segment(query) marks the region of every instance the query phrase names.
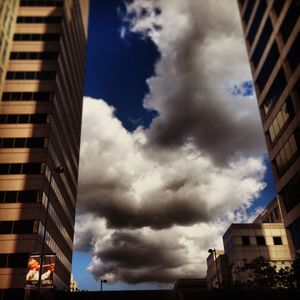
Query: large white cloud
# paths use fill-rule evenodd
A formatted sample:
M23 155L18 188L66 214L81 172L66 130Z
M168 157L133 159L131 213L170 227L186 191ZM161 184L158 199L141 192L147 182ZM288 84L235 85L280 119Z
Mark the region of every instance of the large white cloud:
M216 166L191 143L175 149L159 149L150 147L144 130L140 127L132 133L126 131L119 120L114 115L114 110L103 101L85 98L83 110L83 124L80 169L78 210L79 216L77 220L75 246L77 250L92 251L94 258L90 269L97 278L106 276L113 280L120 280L132 283L147 281L170 282L181 276L204 276L207 249L216 243L220 245L220 236L228 225L234 221L245 221L249 217L245 212L265 185L262 181L265 168L260 158L241 158L226 167ZM155 259L151 258L151 254L155 253ZM212 237L218 240L213 241Z
M147 109L154 109L159 113L148 129L140 127L133 132L128 132L114 115L114 108L107 105L104 101L88 98L84 99L82 138L80 162L78 216L76 225L75 248L82 251L91 251L93 258L89 268L96 278L105 277L113 281L170 283L180 277L196 277L205 276L207 248L221 246L221 236L231 222L246 222L252 217L246 212L264 187L263 178L265 170L261 156L265 150L256 101L253 95L244 96L232 91L233 87L251 78L236 5L234 1L159 0L155 1L137 0L127 5L127 14L124 19L127 26L122 29L122 37L126 39L126 34L140 34L145 38L151 38L162 55L156 66L154 76L148 79L149 94L145 96L144 105Z

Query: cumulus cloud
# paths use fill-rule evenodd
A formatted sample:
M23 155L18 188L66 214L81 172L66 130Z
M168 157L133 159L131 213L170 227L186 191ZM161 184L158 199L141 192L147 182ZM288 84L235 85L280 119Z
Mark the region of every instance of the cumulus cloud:
M104 101L88 98L84 100L79 182L78 213L76 224L75 249L79 251L91 251L93 259L89 267L96 279L107 278L112 282L121 281L132 283L150 282L169 283L180 277L198 277L205 276L207 248L222 246L221 236L231 222L245 222L254 218L248 214L248 209L264 187L263 177L265 170L261 154L265 151L256 101L249 85L250 74L235 1L138 0L127 3L127 13L124 19L125 26L120 30L123 40L129 34L140 34L142 38L151 38L162 55L155 68L155 74L147 80L149 91L144 100L144 107L159 112L148 128L139 127L133 132L128 132L114 114L114 109Z
M181 276L195 276L204 275L206 252L212 241L212 236L219 237L231 222L246 221L248 217L246 210L264 187L262 180L265 168L260 158L242 158L222 168L214 164L191 143L175 149L159 149L149 146L148 137L144 129L140 128L131 133L125 130L121 123L114 115L114 109L101 100L86 98L84 102L78 202L78 214L76 229L75 248L82 251L92 251L93 260L89 269L98 278L106 276L112 281L122 280L129 283L148 282L170 282ZM155 252L155 260L150 254Z
M159 147L176 147L183 144L191 138L199 149L219 164L224 164L231 160L234 155L256 155L263 152L265 147L261 130L257 106L252 96L243 98L228 92L227 86L233 86L249 80L251 76L238 13L236 1L227 0L221 1L216 0L206 1L184 1L180 0L168 1L153 1L143 0L133 2L127 5L127 22L132 32L138 33L151 39L157 46L161 54L161 58L156 67L155 75L147 80L150 92L144 99L144 106L149 109L157 110L160 114L152 123L148 133L150 142ZM159 6L160 14L154 13Z

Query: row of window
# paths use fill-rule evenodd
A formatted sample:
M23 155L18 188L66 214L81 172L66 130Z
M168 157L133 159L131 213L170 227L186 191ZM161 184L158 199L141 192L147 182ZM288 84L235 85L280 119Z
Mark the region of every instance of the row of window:
M265 114L267 114L272 106L277 102L287 84L287 82L283 69L281 68L275 78L267 94L263 103L263 109Z
M282 174L291 161L295 158L295 154L298 152L299 154L296 139L294 133L288 140L279 152L275 159L276 166L279 174Z
M71 264L68 258L66 257L61 249L48 231L46 231L46 236L45 241L47 245L48 245L52 252L56 254L56 256L61 262L66 269L71 272ZM45 228L43 224L40 221L38 228L38 233L42 238L44 233Z
M2 101L41 101L41 102L45 101L49 101L53 100L53 92L4 92L2 95Z
M266 217L262 220L262 223L272 223L276 222L279 218L280 217L279 215L279 211L278 207L275 207L274 209L270 211Z
M289 98L284 104L281 109L276 116L273 121L270 127L269 126L269 131L268 131L271 142L273 142L280 132L282 128L283 128L287 121L287 120L291 119L294 115L294 111L291 99Z
M33 203L40 202L42 198L42 191L36 190L24 190L20 191L0 191L0 203Z
M54 80L56 76L56 72L54 71L41 71L37 72L23 71L9 71L11 72L7 72L6 77L7 80Z
M262 246L266 245L265 237L263 236L257 236L255 237L256 241L256 245ZM242 243L242 245L247 246L251 245L250 237L248 236L243 236L241 237ZM282 240L280 236L274 236L273 239L273 244L276 245L282 245Z
M259 3L257 10L256 10L254 18L252 22L251 27L248 34L247 38L250 43L251 46L253 42L258 29L260 24L263 16L265 12L266 8L267 5L266 0L260 0ZM253 3L256 1L248 1ZM250 4L250 5L254 5L252 4ZM248 5L249 7L249 3Z
M48 139L46 138L41 137L38 137L34 138L0 138L0 148L46 148L48 145Z
M10 57L11 60L57 60L58 56L58 52L11 52Z
M52 189L56 196L66 215L71 225L73 223L74 217L74 210L70 210L63 196L57 183L55 178L53 177L52 176L51 185ZM50 182L50 174L51 172L47 165L46 169L45 174L47 177Z
M258 86L261 92L262 92L265 86L265 85L269 78L278 60L279 56L279 52L278 47L276 41L275 41L272 46L267 56L261 69L258 77L257 78L256 83Z
M3 115L5 114L1 115L0 116L0 124L43 124L50 123L51 116L47 114L11 114Z
M14 34L14 41L59 41L60 37L60 35L58 34Z
M59 0L23 0L20 2L20 6L51 6L62 7L63 5L63 1Z
M285 206L287 212L291 211L296 205L300 203L300 188L299 190L300 182L300 172L298 172L288 183L282 190L281 193L283 197Z
M44 174L45 168L45 164L43 163L13 163L9 164L0 164L0 175L17 174Z
M36 233L38 228L38 222L34 220L21 220L17 221L0 221L0 234L27 234Z
M17 19L17 23L38 23L53 24L57 24L61 23L62 18L60 17L49 16L45 17L37 16L19 16Z
M27 268L27 266L29 254L23 253L14 253L12 254L0 254L0 268Z

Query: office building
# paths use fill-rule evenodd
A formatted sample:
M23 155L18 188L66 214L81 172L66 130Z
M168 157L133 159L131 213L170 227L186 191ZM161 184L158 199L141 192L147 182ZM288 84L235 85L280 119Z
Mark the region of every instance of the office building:
M1 0L1 20L8 18L4 27L2 22L0 34L4 33L6 37L2 43L7 43L8 47L1 45L1 50L8 48L7 63L1 64L3 74L2 79L0 109L0 299L16 299L21 296L26 283L27 263L29 255L34 254L47 253L56 255L56 264L53 279L54 288L69 289L70 283L77 185L83 92L85 57L89 0ZM10 17L5 17L7 8Z
M255 278L251 279L248 272L242 269L249 263L262 256L268 262L276 266L277 270L291 266L292 258L290 253L289 238L283 223L248 223L246 224L231 224L223 236L224 250L214 250L215 253L211 252L207 259L207 280L208 288L225 288L247 284L249 283L249 280L255 280Z
M300 25L300 0L238 0L243 29L253 77L257 99L270 160L272 164L274 178L279 199L281 204L284 226L292 237L291 252L294 260L300 255L300 153L300 128L300 69L299 65L300 55L300 37L299 33Z

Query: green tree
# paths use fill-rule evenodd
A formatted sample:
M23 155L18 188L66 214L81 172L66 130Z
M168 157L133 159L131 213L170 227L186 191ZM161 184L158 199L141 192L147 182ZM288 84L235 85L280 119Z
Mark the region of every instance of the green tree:
M295 273L292 267L288 266L282 267L284 266L278 267L273 263L267 260L262 256L256 258L249 263L245 264L241 271L243 272L247 272L248 281L245 285L250 288L267 288L271 289L280 288L295 288Z

